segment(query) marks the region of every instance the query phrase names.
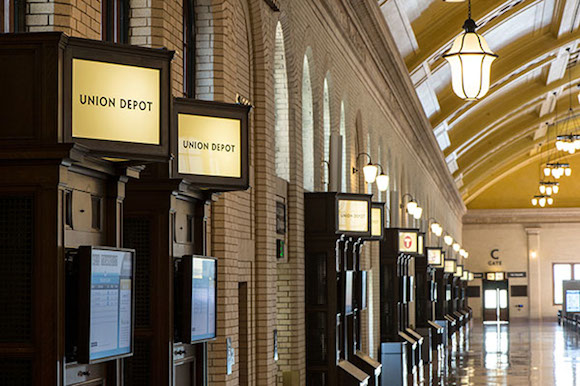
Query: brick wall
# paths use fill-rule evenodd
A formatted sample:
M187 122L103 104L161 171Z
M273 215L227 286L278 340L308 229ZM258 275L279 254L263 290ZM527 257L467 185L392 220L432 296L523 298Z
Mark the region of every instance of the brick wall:
M370 35L359 32L365 27L354 13L355 0L279 0L281 12L275 12L262 0L196 0L196 98L232 102L238 94L248 98L254 106L251 116L250 145L250 189L244 192L224 193L211 207L210 251L219 259L218 339L209 345L209 380L211 385L238 385L242 374L250 385L281 385L284 372L296 372L301 385L305 383L304 277L304 159L317 191L323 189L322 176L326 173L320 163L324 159L323 122L329 122L330 133L340 133L342 106L344 101L344 120L347 185L352 192L366 192L361 173L352 174L349 166L355 166L357 153L365 151L367 132L371 139L371 156L378 157L378 144L383 143L382 158L387 159L392 188L404 193L421 194L422 199L431 203L426 217L436 217L448 229L460 229L461 215L447 200L443 190L428 171L429 156L417 152L405 112L393 96L397 89L378 65ZM183 96L182 19L182 0L130 0L130 44L165 48L175 50L172 85L174 96ZM28 0L27 30L32 31L63 31L71 35L96 39L100 37L100 0ZM378 245L368 242L363 249L362 266L370 271L373 296L372 309L363 313L363 348L375 356L379 341L379 278ZM276 135L282 128L287 136L287 153L279 156L279 164L287 166L280 173L287 182L287 232L288 260L276 262L275 202L276 196ZM303 113L305 55L308 59L313 115ZM236 352L236 364L232 375L226 375L226 338L231 338ZM247 321L239 324L240 283L247 283ZM275 75L285 79L287 86L283 109L275 109L281 101L275 86ZM313 130L312 151L304 155L302 128L306 125ZM278 329L280 359L275 363L273 356L273 330ZM285 47L276 49L276 26L282 26ZM328 79L328 116L324 119L324 79ZM285 69L280 63L279 52L284 52ZM240 358L240 352L246 353L247 358ZM362 158L356 166L362 167Z

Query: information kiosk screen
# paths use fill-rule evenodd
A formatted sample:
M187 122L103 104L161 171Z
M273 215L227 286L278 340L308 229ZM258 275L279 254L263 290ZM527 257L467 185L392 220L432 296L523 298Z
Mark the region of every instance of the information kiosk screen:
M216 307L217 273L216 260L212 258L194 256L192 259L191 284L191 342L196 342L216 338Z
M123 357L131 355L133 350L134 266L134 250L89 246L79 248L79 327L78 358L80 363L94 363Z
M580 290L566 290L566 312L570 313L579 312L580 312Z

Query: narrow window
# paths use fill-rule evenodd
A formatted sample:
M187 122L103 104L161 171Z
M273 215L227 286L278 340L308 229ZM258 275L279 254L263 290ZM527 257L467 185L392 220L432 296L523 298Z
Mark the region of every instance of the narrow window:
M102 0L101 3L102 24L101 29L101 37L103 41L106 41L118 43L128 43L129 27L129 0Z
M187 98L195 98L195 23L194 0L183 0L183 81L184 93Z
M0 0L0 32L6 33L15 32L25 32L25 8L26 4L25 0Z
M563 281L572 279L572 268L571 264L553 264L553 285L554 283L553 299L555 305L561 305L563 302Z

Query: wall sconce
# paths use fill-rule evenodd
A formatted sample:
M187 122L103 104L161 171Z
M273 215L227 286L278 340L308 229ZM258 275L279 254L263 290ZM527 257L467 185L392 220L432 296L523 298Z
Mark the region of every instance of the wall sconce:
M381 173L376 178L376 182L378 190L382 192L387 191L389 184L389 178L386 174L385 175L382 167L379 163L378 165L381 169Z
M453 238L449 235L448 234L444 236L444 241L446 245L451 246L453 243Z
M369 163L365 166L363 168L363 172L365 181L370 184L375 182L376 179L378 174L378 166L373 164L372 161L371 156L367 153L359 153L356 158L355 165L358 164L358 159L359 159L361 155L366 155L369 159ZM355 167L354 166L352 170L353 174L354 174L358 172L360 170Z
M430 226L431 232L437 236L437 237L441 237L443 230L442 226L433 218L430 218L429 221L433 220L433 221Z
M407 213L411 215L417 220L421 218L423 210L423 208L419 206L417 202L411 195L407 193L407 194L403 195L402 201L404 202L406 197L410 197L411 201L408 201L406 205L401 205L401 208L406 207Z
M455 252L459 252L460 248L460 245L456 242L454 243L453 243L452 247Z
M531 258L535 259L537 256L537 255L536 251L532 250L531 252L530 250L530 254Z

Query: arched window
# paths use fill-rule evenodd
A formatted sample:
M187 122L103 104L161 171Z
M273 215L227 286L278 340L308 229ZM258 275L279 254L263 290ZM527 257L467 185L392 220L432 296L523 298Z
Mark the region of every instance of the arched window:
M305 54L303 64L302 91L302 131L303 153L303 169L304 189L308 191L314 191L314 130L313 107L313 101L312 88L310 74L309 61L307 56Z
M330 99L328 83L328 76L324 79L323 92L323 161L329 162L330 154L330 136L331 132L330 111ZM324 181L328 190L329 177L328 170L328 166L324 165L323 169Z
M288 82L287 77L285 52L283 31L280 23L278 22L276 30L274 57L274 75L275 129L275 159L276 175L279 177L289 181L290 177L289 144Z
M129 10L130 12L129 0L101 0L101 14L102 18L101 33L101 40L118 43L128 43L129 27Z
M341 191L346 193L348 189L347 186L347 175L348 177L347 162L346 129L345 110L344 101L341 102L340 125L340 134L342 137L342 154L341 167L342 171L341 186Z
M25 13L26 1L10 0L0 0L0 33L21 32L25 32Z

